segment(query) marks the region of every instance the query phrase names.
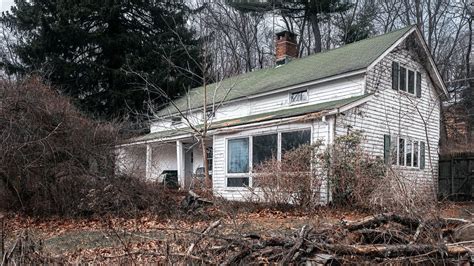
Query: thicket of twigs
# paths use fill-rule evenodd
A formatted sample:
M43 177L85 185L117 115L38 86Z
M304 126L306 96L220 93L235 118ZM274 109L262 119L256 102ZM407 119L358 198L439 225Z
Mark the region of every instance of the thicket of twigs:
M0 92L0 208L35 215L74 215L114 213L118 214L131 213L156 207L161 201L160 197L164 194L156 192L157 187L149 184L141 179L124 176L116 176L115 171L115 158L114 147L118 138L117 126L112 123L97 122L85 117L71 104L68 98L61 95L36 77L14 82L1 82Z

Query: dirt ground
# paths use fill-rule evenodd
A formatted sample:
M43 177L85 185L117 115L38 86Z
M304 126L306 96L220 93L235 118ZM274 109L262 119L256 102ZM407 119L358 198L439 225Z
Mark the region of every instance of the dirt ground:
M345 221L352 221L360 219L370 214L356 210L349 210L333 209L329 207L321 208L311 213L305 213L293 211L279 211L264 209L250 211L243 208L229 208L225 211L220 207L211 206L197 213L192 213L181 218L171 217L159 217L151 215L145 215L135 218L100 217L85 219L62 219L54 218L42 219L10 214L5 215L3 233L5 240L5 252L8 252L20 235L27 236L36 251L47 257L74 263L89 262L102 262L144 250L161 254L172 251L176 254L184 254L187 248L199 234L214 221L221 219L219 232L226 235L241 234L255 234L268 236L292 234L306 224L316 228L321 228ZM474 201L465 203L442 203L441 208L441 217L461 218L469 220L474 219ZM159 257L154 261L160 261Z

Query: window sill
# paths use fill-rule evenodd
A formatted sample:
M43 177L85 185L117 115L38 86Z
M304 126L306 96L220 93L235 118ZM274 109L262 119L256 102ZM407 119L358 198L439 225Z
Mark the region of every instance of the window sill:
M289 105L290 106L294 106L308 103L310 101L308 100L304 101L294 102L290 102Z
M397 89L398 92L404 95L409 96L416 98L417 98L416 93L417 92L413 93L413 94L407 91L404 91L399 89L398 91Z
M410 171L422 171L425 169L421 169L418 167L410 167L406 166L392 165L393 168L401 170Z

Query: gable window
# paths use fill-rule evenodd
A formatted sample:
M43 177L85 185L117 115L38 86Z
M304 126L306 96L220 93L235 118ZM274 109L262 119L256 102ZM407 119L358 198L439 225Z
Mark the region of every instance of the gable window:
M171 117L171 125L178 125L182 123L182 118L179 116L173 116L175 117Z
M417 168L424 169L424 155L425 143L422 141L414 140L404 137L392 137L393 141L389 150L391 158L391 162L393 165L406 166L404 167ZM390 138L389 134L385 136L384 142L387 143L386 138Z
M392 62L392 89L402 91L416 96L421 98L421 81L422 77L420 72L401 66L398 62Z
M303 90L303 91L294 92L290 93L290 98L289 100L290 104L294 104L307 102L309 97L308 96L308 92L307 90Z

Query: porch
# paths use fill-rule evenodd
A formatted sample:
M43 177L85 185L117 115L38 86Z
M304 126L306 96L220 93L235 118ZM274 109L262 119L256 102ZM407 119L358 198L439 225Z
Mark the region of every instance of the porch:
M145 178L152 181L164 182L164 178L165 174L176 175L179 188L187 190L196 185L196 180L204 179L204 158L202 150L202 143L197 139L192 137L188 137L174 140L158 141L123 146L118 150L117 161L117 170L122 173ZM209 174L212 175L212 161L213 155L212 140L206 140L205 145L207 152L207 161L209 168Z

